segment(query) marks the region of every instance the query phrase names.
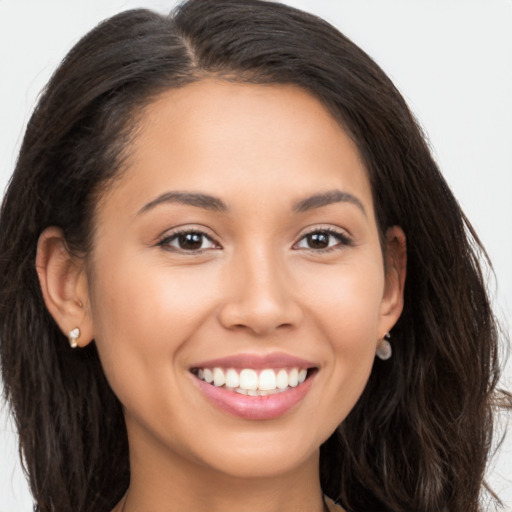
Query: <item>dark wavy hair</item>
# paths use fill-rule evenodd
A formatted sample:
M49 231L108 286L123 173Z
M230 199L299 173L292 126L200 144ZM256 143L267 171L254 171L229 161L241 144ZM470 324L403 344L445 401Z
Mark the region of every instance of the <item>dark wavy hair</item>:
M352 511L435 512L478 512L493 428L493 398L498 377L498 335L480 265L486 254L433 160L420 128L396 88L370 57L325 21L287 6L260 0L189 0L166 17L147 10L131 10L112 17L91 31L70 51L47 85L29 122L14 173L5 196L0 219L0 357L6 398L10 402L19 434L21 454L38 512L109 512L129 486L128 444L121 405L106 381L94 344L73 352L44 305L34 264L38 237L47 226L60 226L71 249L86 256L94 244L95 205L103 192L122 172L142 109L164 91L209 77L257 84L296 84L321 101L355 142L364 161L372 187L377 221L381 238L390 226L401 225L408 240L408 262L404 311L393 331L394 358L386 362L376 361L367 386L348 417L321 447L320 476L324 492Z

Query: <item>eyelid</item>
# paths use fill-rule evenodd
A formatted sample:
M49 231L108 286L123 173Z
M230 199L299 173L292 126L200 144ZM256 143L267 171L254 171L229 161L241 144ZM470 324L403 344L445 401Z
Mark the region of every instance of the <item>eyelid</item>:
M216 237L212 236L208 231L211 231L204 227L196 225L185 225L169 229L158 237L155 245L176 253L197 254L210 250L222 249L221 244L217 241ZM176 238L182 234L194 233L202 235L210 241L216 247L194 250L185 250L173 247L169 245L169 241Z
M314 233L326 233L335 237L339 240L339 243L333 246L321 249L305 248L301 250L308 250L315 253L329 252L335 250L341 249L355 245L353 238L345 229L329 226L315 225L302 232L293 246L292 249L298 250L297 245L307 236Z
M210 234L208 228L198 225L183 225L168 229L157 238L155 245L178 253L197 254L216 249L222 249L221 244L217 241L217 237ZM327 252L354 245L353 237L344 229L337 227L321 225L317 225L309 227L299 235L297 241L293 244L292 249L297 250L308 250L315 253ZM170 240L176 239L179 235L193 233L202 235L212 243L215 247L193 250L187 250L173 247L169 243ZM299 248L298 245L304 238L313 233L326 233L338 239L339 242L333 246L321 249L307 248Z

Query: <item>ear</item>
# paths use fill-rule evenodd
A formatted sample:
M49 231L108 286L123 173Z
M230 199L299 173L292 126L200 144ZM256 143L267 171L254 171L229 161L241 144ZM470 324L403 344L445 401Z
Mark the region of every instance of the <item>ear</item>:
M78 346L82 347L88 344L93 338L92 320L90 315L88 286L84 260L71 254L66 243L62 230L56 227L48 227L40 236L38 243L36 259L36 268L43 297L47 308L66 337L71 330L79 327L81 336L76 340Z
M386 333L390 331L395 324L402 313L404 302L404 290L406 275L407 258L406 239L405 235L402 229L397 226L393 226L386 232L385 265L386 272L384 293L381 305L379 331L379 339L382 339Z

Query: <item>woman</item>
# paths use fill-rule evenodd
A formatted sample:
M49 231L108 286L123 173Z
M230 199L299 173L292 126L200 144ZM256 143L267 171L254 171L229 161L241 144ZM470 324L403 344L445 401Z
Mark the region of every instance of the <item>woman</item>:
M324 21L271 2L194 0L166 18L146 11L130 11L106 21L77 44L54 75L30 122L1 213L0 329L3 380L13 407L32 490L40 511L325 510L477 510L492 428L492 400L498 374L495 325L478 262L478 242L436 166L410 112L390 81L369 57Z

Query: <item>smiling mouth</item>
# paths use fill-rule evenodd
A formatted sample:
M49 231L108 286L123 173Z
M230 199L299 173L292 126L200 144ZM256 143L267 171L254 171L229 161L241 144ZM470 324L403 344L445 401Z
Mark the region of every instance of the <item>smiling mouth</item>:
M216 367L210 368L207 367L203 368L192 368L190 371L200 380L215 387L223 389L244 395L253 396L264 396L276 394L295 388L303 383L317 371L316 367L308 368L302 368L298 367L288 368L269 368L261 369L245 368L241 369Z

